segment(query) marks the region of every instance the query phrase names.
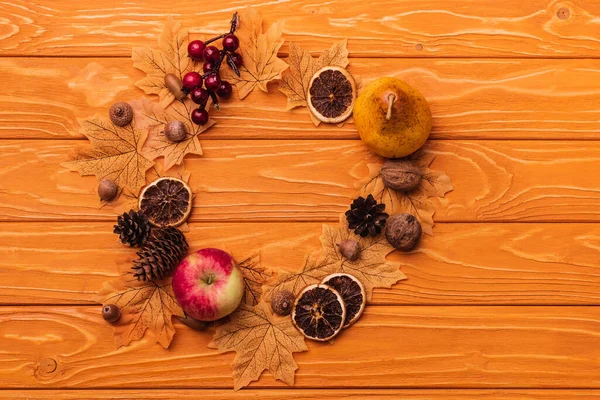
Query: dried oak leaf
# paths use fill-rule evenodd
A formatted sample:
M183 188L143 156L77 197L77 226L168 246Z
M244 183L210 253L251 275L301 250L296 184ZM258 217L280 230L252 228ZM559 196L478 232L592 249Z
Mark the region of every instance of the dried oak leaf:
M268 92L267 83L273 80L281 78L281 73L288 67L287 63L277 56L278 52L284 42L282 38L283 22L274 22L264 34L262 30L262 19L259 13L254 9L249 7L239 13L239 24L236 34L240 41L240 46L239 50L242 54L243 60L243 65L240 69L240 77L231 68L221 68L221 74L224 79L231 82L237 87L239 98L243 100L257 85L263 92Z
M333 45L330 49L326 50L317 58L313 58L308 51L290 41L290 51L288 62L290 67L283 73L279 86L279 90L287 96L287 110L302 106L307 106L307 95L309 88L310 80L317 71L326 66L333 66L346 67L349 63L347 45L347 40L346 39Z
M189 98L182 101L175 101L169 109L161 113L154 112L146 116L150 122L149 125L148 137L143 148L143 152L146 157L153 160L160 157L164 157L164 169L167 170L174 166L182 163L184 158L188 154L202 155L203 154L198 135L205 131L214 125L214 120L210 119L205 125L201 126L194 123L191 119L191 111L195 108L193 103ZM175 143L168 140L165 135L164 131L165 125L174 120L182 121L186 126L188 133L187 137L183 141ZM210 101L206 106L210 108Z
M297 271L291 271L284 269L278 269L276 279L263 285L263 294L265 300L270 300L273 293L282 290L291 291L294 295L298 295L302 289L311 284L320 283L324 277L330 274L329 269L330 262L323 255L319 250L311 253L307 256L301 269Z
M113 124L109 119L98 116L85 120L80 120L80 132L87 137L92 145L91 149L81 149L73 160L60 164L70 170L78 172L83 176L95 175L100 179L107 178L122 186L128 188L135 194L139 193L139 189L145 184L145 172L153 166L153 161L147 158L142 152L142 148L147 136L147 129L138 129L134 123L120 127Z
M429 166L436 156L424 150L420 151L408 157L421 167L423 174L419 187L409 192L398 191L385 187L380 174L381 164L368 164L369 174L366 179L357 183L356 187L360 189L360 194L364 196L371 194L376 198L378 202L386 204L386 211L391 215L399 213L409 213L415 216L421 224L424 234L433 235L434 217L435 210L429 198L434 197L442 198L449 192L454 189L450 179L443 171L431 170Z
M276 379L284 382L289 385L293 385L295 371L298 367L293 357L293 352L302 352L308 350L302 334L294 328L290 318L275 317L263 301L254 306L242 304L238 310L231 315L230 322L216 328L216 332L209 347L218 349L220 353L236 351L236 356L233 365L234 389L238 390L259 378L263 371L268 370Z
M260 259L260 253L256 253L238 263L243 275L245 286L245 291L242 303L253 306L260 302L262 291L262 287L272 275L270 270L261 266Z
M326 261L324 267L327 273L346 273L354 276L364 285L367 296L367 301L371 301L373 289L378 287L383 288L389 288L399 281L407 279L405 275L401 272L398 263L386 261L386 256L395 250L387 241L385 235L381 234L374 238L370 237L363 238L354 234L348 227L346 219L342 215L339 226L335 227L324 224L321 239L323 255ZM347 239L359 241L360 255L356 260L352 261L343 256L338 249L338 244Z
M134 279L127 280L125 276L105 282L98 295L98 301L104 304L115 304L120 308L121 317L114 325L114 337L118 347L129 345L132 341L141 340L148 329L156 336L156 340L164 347L168 348L172 340L175 330L172 321L172 316L185 317L183 310L179 307L172 290L170 278L155 282L141 282Z
M165 75L171 73L182 79L185 74L190 71L199 69L195 62L190 59L187 52L188 40L188 29L182 29L181 24L169 18L165 24L161 35L158 41L158 49L146 47L134 47L132 53L133 66L141 70L146 73L146 77L136 82L136 86L148 94L158 95L160 104L163 108L167 108L175 99L172 93L165 85Z

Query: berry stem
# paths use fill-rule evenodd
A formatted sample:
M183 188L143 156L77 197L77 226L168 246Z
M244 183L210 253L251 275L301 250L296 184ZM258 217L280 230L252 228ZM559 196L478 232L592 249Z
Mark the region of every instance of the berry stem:
M233 34L237 28L238 20L238 14L236 11L233 15L231 22L230 34Z
M211 39L205 41L204 44L207 45L216 41L217 40L224 38L229 33L226 33L219 35Z
M395 102L397 97L396 96L394 93L390 93L387 98L388 100L388 107L386 116L386 120L391 120L392 116L394 102Z

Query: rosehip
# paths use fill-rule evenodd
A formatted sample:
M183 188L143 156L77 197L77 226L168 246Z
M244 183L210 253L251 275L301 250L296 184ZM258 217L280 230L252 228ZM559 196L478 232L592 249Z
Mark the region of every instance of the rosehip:
M201 87L197 87L191 91L190 94L192 101L193 101L197 104L201 105L202 107L205 106L209 98L209 94L208 91Z
M219 77L215 74L211 74L206 77L205 81L205 85L207 89L211 90L216 92L219 88L221 82L220 81Z
M229 57L238 68L242 66L243 62L243 59L241 54L236 52L237 53L230 54Z
M233 34L229 34L224 37L222 44L224 49L230 52L232 52L238 49L239 45L239 39Z
M229 98L232 94L232 86L229 82L225 81L223 81L216 92L219 97L224 98Z
M186 74L183 78L182 83L182 84L186 89L191 90L202 85L202 78L200 74L196 72L192 71L187 73Z
M194 123L198 125L204 125L208 122L209 116L208 112L206 110L202 109L196 109L192 111L191 118Z
M214 63L206 61L203 65L203 71L204 73L208 73L214 70L216 66Z
M214 46L208 46L204 49L203 56L205 61L214 62L212 63L218 62L218 61L220 57L220 51Z
M189 56L195 59L202 59L203 55L203 53L206 47L204 43L200 40L193 40L195 41L191 41L188 45L188 52Z

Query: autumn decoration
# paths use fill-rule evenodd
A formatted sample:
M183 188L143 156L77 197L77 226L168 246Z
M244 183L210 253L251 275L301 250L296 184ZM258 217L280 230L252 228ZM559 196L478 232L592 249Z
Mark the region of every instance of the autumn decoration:
M131 250L131 266L117 277L106 281L97 296L104 323L112 325L117 348L147 337L168 349L176 332L173 317L198 330L197 335L213 335L209 347L221 353L236 352L232 368L234 390L242 389L267 371L276 379L293 386L298 367L293 354L308 351L306 339L329 343L349 335L379 288L389 288L407 278L401 271L399 262L387 259L394 251L409 252L417 250L422 233L433 235L435 207L430 198L441 198L454 189L448 175L431 167L436 153L424 148L398 159L381 159L380 163L368 164L368 176L356 183L357 192L336 224L323 224L320 241L299 266L278 265L274 270L262 264L259 250L237 259L227 252L216 248L192 249L186 237L188 219L198 205L185 160L203 155L200 138L216 123L207 110L232 95L233 85L240 100L247 98L256 88L268 93L268 84L276 80L287 101L287 110L305 106L315 125L322 122L340 123L358 111L373 111L383 130L390 126L402 135L412 135L416 128L403 126L404 119L395 109L401 101L423 100L411 88L395 81L376 84L365 99L348 68L350 62L347 40L341 40L315 57L295 43L290 43L287 62L278 57L283 42L283 22L276 21L267 26L256 9L248 7L232 14L229 31L210 39L189 41L189 29L169 17L155 47L134 47L132 54L133 66L146 75L134 84L150 97L115 103L106 113L80 120L80 133L89 140L63 166L84 176L95 175L98 181L97 193L102 207L113 207L115 242ZM210 310L195 303L203 290L214 290L213 295L229 305L212 304ZM392 86L396 97L388 96L386 110L377 108L371 97ZM361 132L366 147L377 149L376 132ZM425 121L418 139L426 139L430 129L430 120ZM229 290L219 292L212 284L220 279ZM421 103L418 116L427 115L428 106ZM391 149L378 149L379 154Z

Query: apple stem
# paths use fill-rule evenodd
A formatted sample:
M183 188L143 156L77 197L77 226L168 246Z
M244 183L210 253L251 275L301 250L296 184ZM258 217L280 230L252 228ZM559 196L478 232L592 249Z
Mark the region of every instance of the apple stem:
M396 99L396 95L394 93L390 93L387 98L388 98L388 108L386 116L386 120L388 120L389 121L392 117L393 106Z
M206 283L208 284L206 285L210 285L214 282L215 276L214 274L210 274L207 279Z

